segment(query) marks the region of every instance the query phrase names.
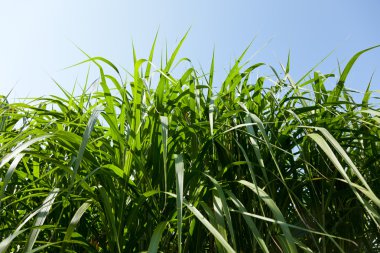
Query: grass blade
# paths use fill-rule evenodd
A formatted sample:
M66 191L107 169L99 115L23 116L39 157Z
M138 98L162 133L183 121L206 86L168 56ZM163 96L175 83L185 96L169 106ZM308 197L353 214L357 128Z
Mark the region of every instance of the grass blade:
M0 163L0 168L1 168L12 159L16 157L18 155L23 151L33 144L42 140L52 137L52 135L41 135L43 136L36 137L18 146L10 153L4 156Z
M289 248L289 252L297 252L297 249L295 243L296 241L292 234L287 226L281 225L282 223L286 223L285 219L281 211L273 200L265 191L252 183L249 182L244 180L237 181L241 184L246 186L254 192L260 199L266 203L266 204L271 210L275 218L281 223L279 224L284 234Z
M3 181L2 184L0 192L0 207L1 209L2 199L8 184L16 168L24 155L25 154L18 154L13 161L8 169Z
M211 225L211 224L203 215L198 209L191 204L184 201L184 203L186 206L197 218L208 230L210 233L214 235L214 237L218 240L228 253L234 253L235 251L228 243L218 231L215 227Z
M168 222L162 222L160 223L159 223L154 231L152 236L150 242L148 250L148 253L154 253L158 252L159 244L160 241L163 233L166 227L167 223Z
M102 111L103 110L101 106L95 108L90 118L82 138L82 140L75 163L74 169L73 172L71 187L69 189L73 186L80 164L83 158L84 153L92 131L93 130L99 115Z
M89 201L84 202L78 209L72 218L68 227L65 234L64 241L67 241L71 239L72 234L74 231L81 218L86 211L91 205L92 201L91 200L87 200Z
M338 101L339 98L342 91L344 87L345 82L348 75L357 59L364 53L373 49L380 47L380 45L376 45L376 46L371 47L361 51L355 54L349 61L345 67L343 71L340 76L337 86L335 87L328 100L328 102L334 102Z
M175 158L176 181L176 190L177 196L176 200L177 206L177 216L178 248L178 252L181 253L182 251L182 226L183 224L182 219L183 199L183 195L184 173L184 169L183 156L181 155L176 155Z
M254 238L259 244L263 252L269 253L270 252L259 230L256 226L252 219L253 218L247 217L245 214L243 217L251 231L254 237ZM231 191L227 191L227 193L232 201L241 213L246 213L247 211L243 204L240 201Z
M41 208L37 214L36 220L34 224L35 228L43 225L46 218L49 213L49 212L60 189L58 188L54 188L49 194L45 200L44 201ZM32 251L33 246L37 239L40 229L33 229L29 237L29 239L26 245L25 253L26 252L28 252Z
M165 193L167 190L167 152L168 146L167 142L168 136L168 127L169 129L168 122L168 117L164 116L160 116L161 124L162 135L163 153L164 174L164 185ZM165 204L166 202L166 194L165 196Z

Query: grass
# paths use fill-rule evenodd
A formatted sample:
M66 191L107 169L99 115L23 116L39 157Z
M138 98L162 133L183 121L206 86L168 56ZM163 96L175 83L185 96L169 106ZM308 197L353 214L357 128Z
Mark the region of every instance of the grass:
M177 76L171 72L185 36L169 58L158 67L154 65L154 42L148 59L138 59L134 52L134 69L128 78L121 78L122 72L109 61L100 57L90 57L82 63L95 64L99 71L99 89L87 93L89 83L84 84L82 95L76 96L62 88L63 95L35 99L29 103L9 103L6 96L2 96L0 110L0 252L271 252L380 252L380 204L380 174L378 157L380 146L380 113L376 97L369 84L361 102L354 100L351 92L345 88L345 81L356 59L372 48L356 53L337 77L336 87L329 91L324 84L335 76L312 70L296 82L291 79L289 61L280 72L270 67L274 74L253 79L251 75L257 68L268 68L264 63L252 64L244 62L244 52L232 67L222 84L214 83L214 56L208 73L190 67ZM212 90L215 85L221 87L217 93Z

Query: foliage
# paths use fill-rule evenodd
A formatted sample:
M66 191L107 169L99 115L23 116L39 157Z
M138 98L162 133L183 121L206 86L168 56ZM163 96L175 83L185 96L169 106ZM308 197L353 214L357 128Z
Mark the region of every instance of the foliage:
M344 84L350 70L355 61L365 50L355 55L342 71L333 90L328 90L324 84L335 76L312 70L297 82L292 81L289 72L289 61L280 73L272 67L273 76L262 76L253 80L251 76L257 68L266 68L265 64L242 63L245 51L232 67L217 93L213 92L214 60L213 56L209 73L198 72L191 66L176 78L172 71L176 56L186 36L161 67L153 65L154 43L148 59L137 59L134 53L134 69L129 82L121 78L121 72L109 61L100 57L89 57L85 62L95 64L99 70L98 88L91 92L86 83L81 96L75 96L62 88L63 97L54 96L36 99L29 103L10 103L2 96L0 112L0 177L0 252L141 252L358 252L379 252L380 173L378 156L380 148L380 110L374 105L369 84L361 103L357 102ZM192 63L187 59L180 59L179 64Z

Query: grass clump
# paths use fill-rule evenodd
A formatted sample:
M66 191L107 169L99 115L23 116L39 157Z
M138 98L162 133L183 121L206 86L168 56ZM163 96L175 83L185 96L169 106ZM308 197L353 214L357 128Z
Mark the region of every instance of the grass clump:
M6 97L2 97L0 109L0 177L0 252L158 252L378 252L380 248L379 234L380 176L378 155L380 147L380 113L369 86L361 102L357 102L344 84L348 74L356 59L368 49L357 53L348 63L339 76L335 88L329 91L324 84L335 75L312 71L295 83L289 75L289 62L279 73L272 67L273 77L261 76L253 80L250 75L258 68L267 67L262 63L250 65L242 64L244 53L235 63L217 93L213 92L214 57L208 74L190 67L177 77L171 72L176 56L184 38L167 61L157 68L153 64L154 43L148 60L134 58L134 69L129 82L121 78L121 72L109 61L100 57L89 58L85 61L95 64L99 70L99 88L89 93L86 84L81 95L75 96L63 89L63 95L37 99L30 103L9 103Z

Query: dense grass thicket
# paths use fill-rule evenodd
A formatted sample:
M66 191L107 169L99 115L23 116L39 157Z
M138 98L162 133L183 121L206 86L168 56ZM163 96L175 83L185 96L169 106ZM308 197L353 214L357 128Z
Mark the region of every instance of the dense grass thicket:
M289 62L278 71L262 63L244 63L244 52L231 68L223 83L213 83L214 57L208 71L198 71L191 67L179 74L172 73L173 65L191 66L187 59L175 60L183 39L171 56L154 66L154 43L148 59L137 59L135 55L133 72L122 78L122 74L112 63L101 57L89 57L84 63L95 64L99 70L98 88L94 89L85 84L81 95L75 96L62 88L64 95L39 98L27 103L8 102L6 95L1 97L0 114L0 252L302 252L380 252L380 160L380 111L375 93L368 87L359 102L345 86L345 81L356 59L368 49L357 53L337 75L325 74L312 70L298 81L293 81L289 73ZM254 77L250 75L258 68L268 68L274 75ZM325 85L328 80L336 80L336 86L330 91ZM213 91L212 86L219 86L218 92Z

